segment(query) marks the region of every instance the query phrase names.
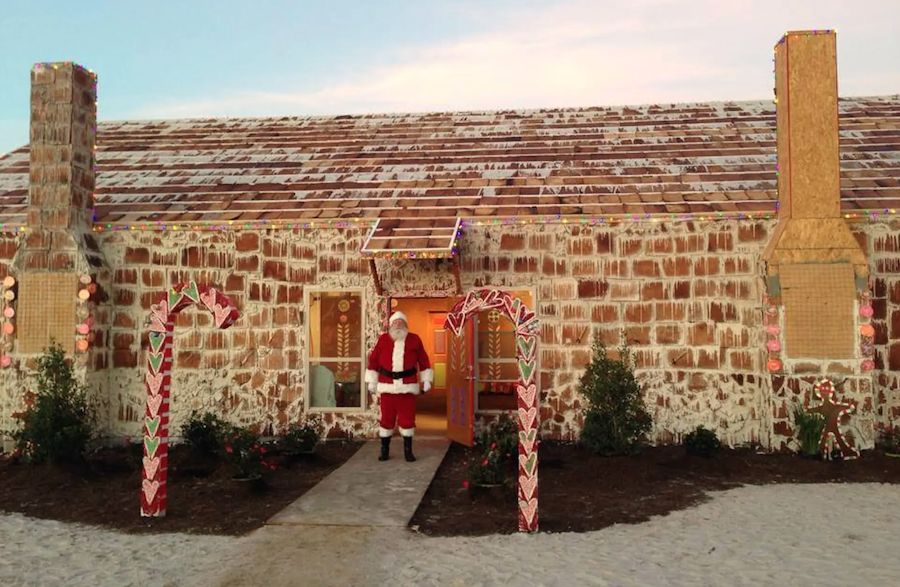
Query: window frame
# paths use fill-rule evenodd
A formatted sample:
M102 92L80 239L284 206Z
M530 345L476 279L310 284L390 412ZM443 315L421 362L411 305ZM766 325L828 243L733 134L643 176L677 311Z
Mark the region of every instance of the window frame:
M365 375L367 348L366 342L367 322L367 301L365 288L357 287L326 287L319 286L304 288L304 322L302 326L305 342L303 354L303 365L306 376L304 390L304 397L305 413L363 413L368 411L368 393L365 383ZM355 357L310 357L311 344L309 331L311 318L310 303L313 296L328 293L344 293L355 294L359 296L361 306L359 371L360 393L360 406L311 407L311 362L335 362L349 359L355 361Z

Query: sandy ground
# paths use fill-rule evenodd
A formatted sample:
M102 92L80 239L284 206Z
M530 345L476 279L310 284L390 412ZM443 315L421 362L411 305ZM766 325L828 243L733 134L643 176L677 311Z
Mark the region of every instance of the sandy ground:
M267 527L243 538L178 535L135 536L11 515L0 516L0 586L29 585L83 587L146 585L173 586L330 586L453 587L558 585L613 586L798 586L891 585L900 574L897 539L900 534L900 487L876 484L750 486L711 495L710 502L638 525L616 526L592 533L495 536L476 538L428 538L403 529L330 527Z

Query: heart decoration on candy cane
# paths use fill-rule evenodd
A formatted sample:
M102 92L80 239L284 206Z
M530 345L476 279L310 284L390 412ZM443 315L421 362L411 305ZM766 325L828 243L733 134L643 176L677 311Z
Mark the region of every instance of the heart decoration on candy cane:
M160 482L156 480L151 481L145 478L142 482L142 490L145 496L146 500L148 504L152 503L160 487Z
M161 419L159 415L152 418L145 417L144 422L146 432L148 436L153 437L157 437L159 429L161 423Z
M527 500L519 500L519 508L525 518L526 523L530 526L533 525L537 514L537 499L529 499Z
M538 484L537 478L533 476L519 479L519 483L521 491L521 497L524 497L527 501L533 497Z
M162 460L158 457L147 458L149 457L143 457L142 461L145 474L148 480L153 480L156 478L156 474Z
M166 374L160 373L148 373L146 376L146 382L150 392L150 394L154 396L159 395L165 375Z
M148 398L147 407L148 412L152 417L156 417L159 413L162 403L163 399L163 395L156 395Z
M517 390L519 397L523 399L526 407L531 407L535 405L536 391L536 384L532 383L527 386L521 385L521 384L517 386Z
M211 288L208 292L203 293L199 294L200 299L203 304L208 310L213 311L215 307L216 303L216 290Z
M518 413L520 425L520 429L529 430L533 427L537 414L537 410L534 406L526 410L518 407Z

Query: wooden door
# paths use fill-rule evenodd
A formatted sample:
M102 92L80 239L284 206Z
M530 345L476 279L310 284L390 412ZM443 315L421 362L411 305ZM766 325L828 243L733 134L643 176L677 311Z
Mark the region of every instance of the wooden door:
M474 391L475 387L474 356L474 329L473 320L468 320L459 336L449 336L447 379L447 439L472 447L474 443Z

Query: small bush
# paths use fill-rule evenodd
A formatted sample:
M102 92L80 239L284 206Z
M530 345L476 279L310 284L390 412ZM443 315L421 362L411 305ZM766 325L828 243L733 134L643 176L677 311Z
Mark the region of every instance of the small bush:
M235 467L236 473L235 478L246 479L259 479L277 468L274 463L268 460L268 449L260 441L256 434L248 428L233 427L223 435L223 448L226 460Z
M803 456L815 456L819 454L820 448L821 436L826 424L825 417L821 414L809 412L800 404L794 404L792 408L792 412L795 428L794 432L800 445L800 451Z
M518 425L516 421L507 414L502 414L498 420L486 426L480 435L477 444L486 449L494 446L504 458L508 458L515 459L518 452Z
M21 420L21 428L11 434L27 460L34 462L75 463L83 460L86 447L93 433L92 415L83 386L76 381L73 366L67 359L62 347L52 342L50 347L37 359L36 392L33 403L21 414L16 416Z
M324 430L324 425L320 417L316 416L309 416L303 422L291 424L285 432L280 435L277 441L278 448L289 454L297 454L313 452L321 441Z
M486 448L480 458L474 457L470 460L468 468L468 486L472 488L506 484L511 478L511 471L508 465L509 461L508 457L498 449L496 442Z
M701 425L684 437L683 444L688 454L696 456L709 456L721 447L721 443L714 432L705 428Z
M597 454L605 455L628 454L633 453L640 438L650 430L652 419L644 406L641 389L635 378L630 362L630 353L626 345L621 346L619 359L614 359L608 355L605 345L597 338L593 345L593 359L581 379L578 391L585 401L583 429L579 440L581 444Z
M181 426L181 435L187 445L198 454L205 457L215 457L221 452L222 444L222 437L228 429L228 424L213 413L201 413L193 410L188 420Z

